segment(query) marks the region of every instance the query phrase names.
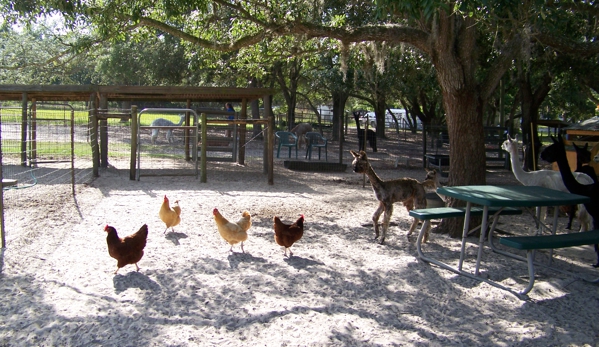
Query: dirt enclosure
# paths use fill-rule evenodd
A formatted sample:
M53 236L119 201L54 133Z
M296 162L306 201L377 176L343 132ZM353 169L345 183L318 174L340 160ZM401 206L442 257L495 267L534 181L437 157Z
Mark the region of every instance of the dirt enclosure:
M596 315L599 287L553 271L540 269L535 287L524 300L506 291L452 273L418 260L414 237L405 237L411 222L404 207L396 205L389 234L383 246L374 241L371 218L377 204L369 184L349 169L345 172L296 172L283 168L284 154L275 163L275 185L268 185L259 160L249 160L247 166L215 162L208 163L208 182L203 184L193 177L143 177L138 181L129 181L129 171L114 165L100 171L100 177L76 183L74 196L69 182L39 183L33 188L5 191L7 248L2 251L0 286L0 345L79 346L181 346L244 345L286 346L448 346L457 345L548 346L594 346L599 339L599 325ZM403 177L425 178L416 137L410 140L390 139L379 143L379 154L368 150L374 169L384 179ZM145 222L150 231L139 273L132 264L113 274L117 262L108 255L104 225L113 225L122 236L135 232ZM483 275L504 285L520 289L528 282L525 264L484 250ZM232 253L217 232L212 215L215 206L230 220L237 220L244 209L250 211L253 222L243 254L237 245ZM290 223L301 214L305 214L305 236L292 247L295 256L288 258L273 240L272 219L275 215ZM555 251L555 266L591 277L599 275L590 265L595 257L592 246ZM460 243L444 235L433 234L423 250L448 262L457 262ZM182 223L167 234L157 214L164 195L181 203ZM499 221L501 231L524 234L534 232L530 217L524 215ZM488 183L517 184L511 172L499 168L488 170ZM472 237L468 243L466 269L472 269L478 241ZM358 145L351 139L345 144L344 163L351 164L349 150ZM329 161L335 161L337 143L331 143ZM568 220L560 216L561 229Z

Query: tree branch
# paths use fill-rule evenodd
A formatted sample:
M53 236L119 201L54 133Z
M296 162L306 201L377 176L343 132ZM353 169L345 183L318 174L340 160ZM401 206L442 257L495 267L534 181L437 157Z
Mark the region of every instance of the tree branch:
M558 35L554 32L548 32L542 31L533 36L533 37L543 44L551 47L554 49L563 53L580 55L578 57L588 57L599 53L599 40L590 42L574 42L570 39Z
M255 33L240 38L230 43L219 43L197 37L164 22L146 17L139 18L138 25L155 28L198 46L219 51L232 51L253 45L268 37L275 36L300 35L308 39L329 37L343 42L350 43L368 41L385 41L393 43L404 43L412 45L426 53L430 52L428 41L429 35L424 31L412 28L393 25L368 26L352 29L343 29L296 21L281 25L274 23L266 23L255 20L252 23L260 25L263 29Z

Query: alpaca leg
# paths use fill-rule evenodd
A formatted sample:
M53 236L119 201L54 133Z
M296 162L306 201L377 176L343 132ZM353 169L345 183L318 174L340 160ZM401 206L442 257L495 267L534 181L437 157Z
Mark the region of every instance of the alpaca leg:
M387 231L389 227L390 221L393 211L393 204L386 204L385 209L383 217L382 230L382 234L380 242L381 245L384 244L384 239L385 241Z
M377 152L376 136L374 132L368 134L368 141L370 146L373 150L373 152Z
M156 138L157 140L159 130L157 129L152 129L151 142L153 144L155 144Z
M419 219L415 218L413 218L413 223L412 223L410 228L407 234L407 236L410 236L414 231L416 229L419 222Z
M364 139L360 136L358 136L359 144L359 149L358 149L359 151L364 150L365 150L364 145Z
M375 234L375 238L376 240L379 236L379 226L378 221L380 217L380 216L384 210L384 206L382 202L380 202L378 207L376 211L374 213L372 217L372 219L374 226Z
M569 205L569 210L567 214L568 218L568 222L566 228L566 229L571 230L573 220L576 214L577 209L577 205L571 205L570 207Z
M585 206L583 205L578 205L577 217L580 225L580 232L582 232L590 230L591 220L591 218L587 211Z

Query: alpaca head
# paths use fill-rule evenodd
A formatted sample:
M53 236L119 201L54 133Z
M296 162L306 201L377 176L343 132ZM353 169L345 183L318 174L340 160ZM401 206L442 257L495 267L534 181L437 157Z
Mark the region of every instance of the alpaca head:
M439 178L438 173L436 169L431 170L425 169L427 173L426 176L425 181L428 180L434 181L438 181Z
M353 171L357 173L365 173L369 170L370 166L365 152L364 151L360 151L359 153L352 150L349 152L353 155L354 159L352 163Z
M505 151L509 153L516 153L518 148L518 144L517 137L513 138L512 138L508 135L506 140L502 143L501 148Z
M540 154L540 158L548 162L553 163L557 161L562 157L566 157L565 146L562 137L558 135L557 139L552 136L551 137L553 144L544 149Z
M576 152L577 163L582 164L586 164L590 163L591 159L591 153L588 149L588 143L586 143L584 147L578 147L574 142L573 145Z

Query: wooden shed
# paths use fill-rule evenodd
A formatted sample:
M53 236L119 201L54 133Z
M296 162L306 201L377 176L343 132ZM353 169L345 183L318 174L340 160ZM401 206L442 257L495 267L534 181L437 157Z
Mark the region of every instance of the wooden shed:
M591 152L591 158L594 158L599 152L599 118L597 116L562 129L564 136L564 141L566 145L568 162L573 172L576 168L576 153L572 145L574 143L578 146L584 146L588 143L589 148ZM594 169L599 176L599 164L592 159L590 164ZM553 169L558 170L556 162L555 164L554 162Z

